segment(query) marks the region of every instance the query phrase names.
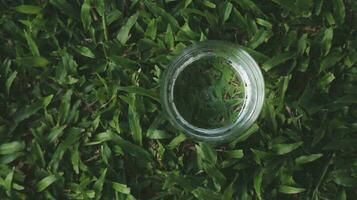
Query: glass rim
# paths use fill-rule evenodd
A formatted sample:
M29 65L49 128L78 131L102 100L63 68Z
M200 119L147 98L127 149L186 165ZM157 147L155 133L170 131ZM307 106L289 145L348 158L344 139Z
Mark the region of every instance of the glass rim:
M215 142L222 142L239 136L253 124L261 111L265 95L264 86L264 80L258 65L250 55L237 45L232 44L220 41L207 41L203 42L199 42L186 48L169 64L164 73L162 78L160 96L163 109L169 120L173 125L181 130L188 135L202 141ZM236 120L232 123L228 125L216 128L208 129L195 126L184 119L178 111L173 99L173 92L176 80L178 76L188 65L197 60L209 56L217 56L227 60L232 68L237 74L244 85L244 100L240 111L237 116Z

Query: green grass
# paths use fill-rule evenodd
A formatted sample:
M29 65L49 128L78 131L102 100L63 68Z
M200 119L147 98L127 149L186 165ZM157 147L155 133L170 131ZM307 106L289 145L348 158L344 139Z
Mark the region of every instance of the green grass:
M208 199L272 200L276 199L323 200L357 200L357 78L356 23L357 3L353 0L273 0L269 1L247 0L216 1L212 0L161 0L155 1L101 0L50 0L0 1L0 199ZM256 124L240 138L227 144L216 146L195 142L171 126L163 115L158 96L160 78L167 64L188 45L206 39L223 40L242 45L256 60L262 68L266 84L266 101L262 112Z
M195 126L208 129L224 127L233 124L237 118L243 103L244 97L244 87L237 74L229 63L221 57L213 56L208 56L210 57L201 58L188 65L178 76L175 82L173 96L175 105L179 113L186 121Z

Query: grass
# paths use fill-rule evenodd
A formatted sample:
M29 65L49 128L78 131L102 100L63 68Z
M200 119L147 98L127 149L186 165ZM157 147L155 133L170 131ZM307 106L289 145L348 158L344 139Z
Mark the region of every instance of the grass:
M199 59L188 65L178 76L174 87L174 102L180 115L191 124L201 128L218 128L232 124L237 118L244 99L244 89L237 74L226 60L215 56L209 57Z
M357 52L356 23L357 3L352 0L275 0L269 1L245 0L217 1L213 0L181 1L170 0L150 1L50 0L0 1L0 199L206 199L254 199L344 200L357 199L357 117L356 68ZM266 102L258 121L240 138L225 145L215 146L193 141L170 125L162 114L158 96L160 78L168 63L188 45L207 39L223 40L242 45L256 60L262 68L266 85Z

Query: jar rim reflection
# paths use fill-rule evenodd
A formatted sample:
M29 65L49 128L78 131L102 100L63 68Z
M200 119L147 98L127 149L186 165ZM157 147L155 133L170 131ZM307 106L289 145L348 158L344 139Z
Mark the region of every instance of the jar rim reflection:
M172 61L165 71L161 83L161 101L162 107L169 120L173 125L181 130L188 135L193 137L199 140L218 143L226 141L238 137L252 125L256 120L262 108L265 94L264 93L264 80L261 72L257 64L251 56L241 48L238 46L224 42L218 41L206 41L204 42L200 42L187 48L178 56ZM201 59L208 56L212 56L221 57L227 60L232 68L239 76L244 85L244 91L245 97L240 111L236 120L231 125L210 129L200 128L193 125L184 119L178 111L174 102L173 90L178 76L186 67L196 60Z

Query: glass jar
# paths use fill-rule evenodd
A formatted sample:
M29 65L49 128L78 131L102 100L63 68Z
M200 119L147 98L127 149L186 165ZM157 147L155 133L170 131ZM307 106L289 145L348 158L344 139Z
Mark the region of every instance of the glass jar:
M162 107L170 122L176 127L188 135L198 140L216 143L219 143L233 139L240 136L243 133L255 122L259 115L263 105L265 93L264 88L264 80L258 65L248 53L238 46L224 42L218 41L206 41L204 42L200 42L187 48L178 56L172 61L165 71L162 78L160 95ZM207 58L208 57L218 57L227 61L232 68L236 73L243 85L244 91L244 97L241 108L236 119L231 123L222 127L214 128L210 129L198 127L188 122L180 113L175 105L174 96L174 90L176 81L181 72L188 66L199 59Z

